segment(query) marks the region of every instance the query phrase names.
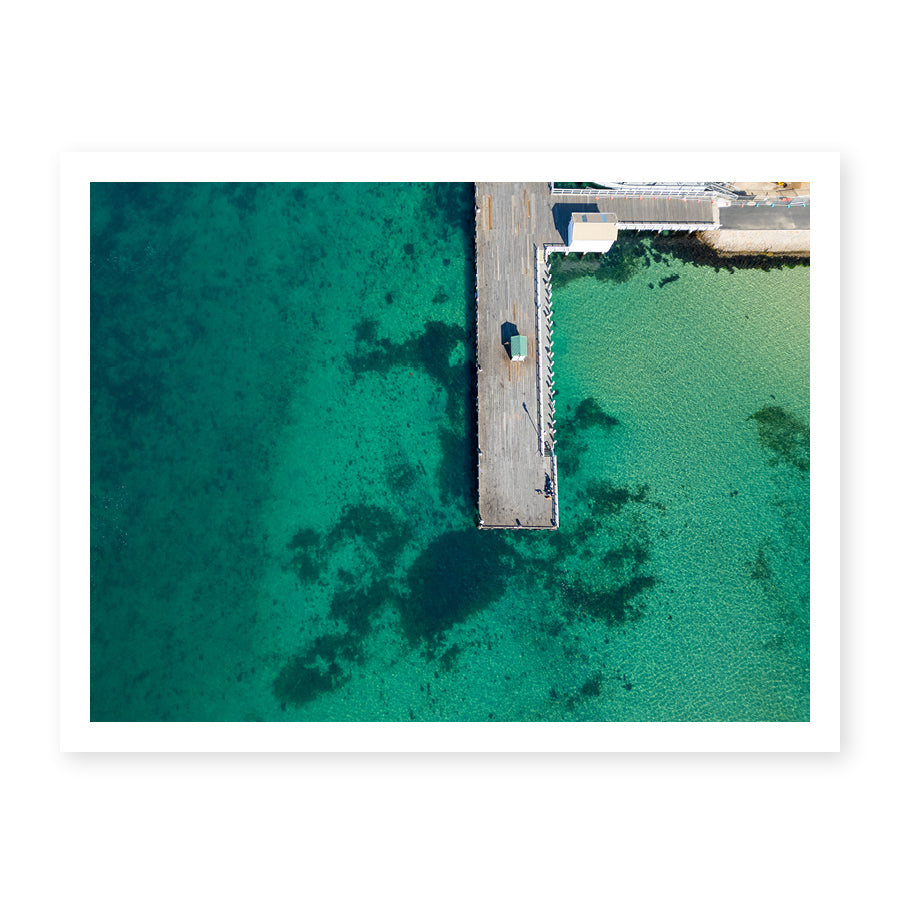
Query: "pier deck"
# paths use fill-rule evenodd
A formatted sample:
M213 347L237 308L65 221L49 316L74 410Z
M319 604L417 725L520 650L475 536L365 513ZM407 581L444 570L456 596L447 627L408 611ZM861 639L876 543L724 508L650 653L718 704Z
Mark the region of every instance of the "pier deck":
M558 528L555 459L548 417L552 415L552 382L544 256L544 243L559 243L560 235L553 220L549 183L476 182L476 251L479 510L482 528ZM526 336L529 350L525 361L513 362L509 352L510 337L515 334ZM553 497L543 493L548 479L553 481Z
M616 215L620 229L657 230L711 230L719 227L719 211L715 202L707 199L651 197L616 197L579 195L556 192L552 197L557 228L565 235L572 212L595 211L611 212Z

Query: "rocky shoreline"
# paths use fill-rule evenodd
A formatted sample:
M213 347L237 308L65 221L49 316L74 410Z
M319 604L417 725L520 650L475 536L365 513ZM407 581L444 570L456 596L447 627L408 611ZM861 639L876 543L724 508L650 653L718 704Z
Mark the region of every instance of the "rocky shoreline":
M720 229L696 233L699 240L722 256L738 256L752 254L785 255L804 257L810 256L810 230L754 230Z

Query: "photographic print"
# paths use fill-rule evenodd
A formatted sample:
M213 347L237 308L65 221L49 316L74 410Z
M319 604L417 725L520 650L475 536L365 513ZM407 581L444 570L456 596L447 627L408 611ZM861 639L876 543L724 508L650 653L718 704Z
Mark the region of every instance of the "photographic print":
M92 723L801 723L810 721L810 222L813 182L123 181L90 183L90 719Z

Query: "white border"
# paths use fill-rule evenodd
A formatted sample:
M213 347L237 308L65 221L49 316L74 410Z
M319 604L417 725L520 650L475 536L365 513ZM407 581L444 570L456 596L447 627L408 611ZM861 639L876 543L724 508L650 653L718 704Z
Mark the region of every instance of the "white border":
M666 153L453 152L165 153L63 153L60 170L60 743L62 751L486 751L490 752L627 751L837 751L840 746L840 507L840 418L836 411L840 395L840 298L839 231L826 223L840 222L840 156L832 152ZM612 180L802 180L811 182L812 282L811 428L813 432L811 582L811 721L807 723L486 723L464 724L402 723L90 723L89 718L89 186L91 181L293 181L540 180L591 180L601 173Z

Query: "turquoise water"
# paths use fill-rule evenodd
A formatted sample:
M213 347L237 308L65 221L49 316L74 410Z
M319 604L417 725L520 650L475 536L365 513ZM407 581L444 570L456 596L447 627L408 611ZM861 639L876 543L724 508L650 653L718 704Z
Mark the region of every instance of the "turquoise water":
M91 719L151 721L806 720L809 715L809 269L759 261L760 269L713 266L690 240L624 236L604 259L553 262L561 530L554 533L478 532L473 438L474 262L471 184L94 184L91 202Z

